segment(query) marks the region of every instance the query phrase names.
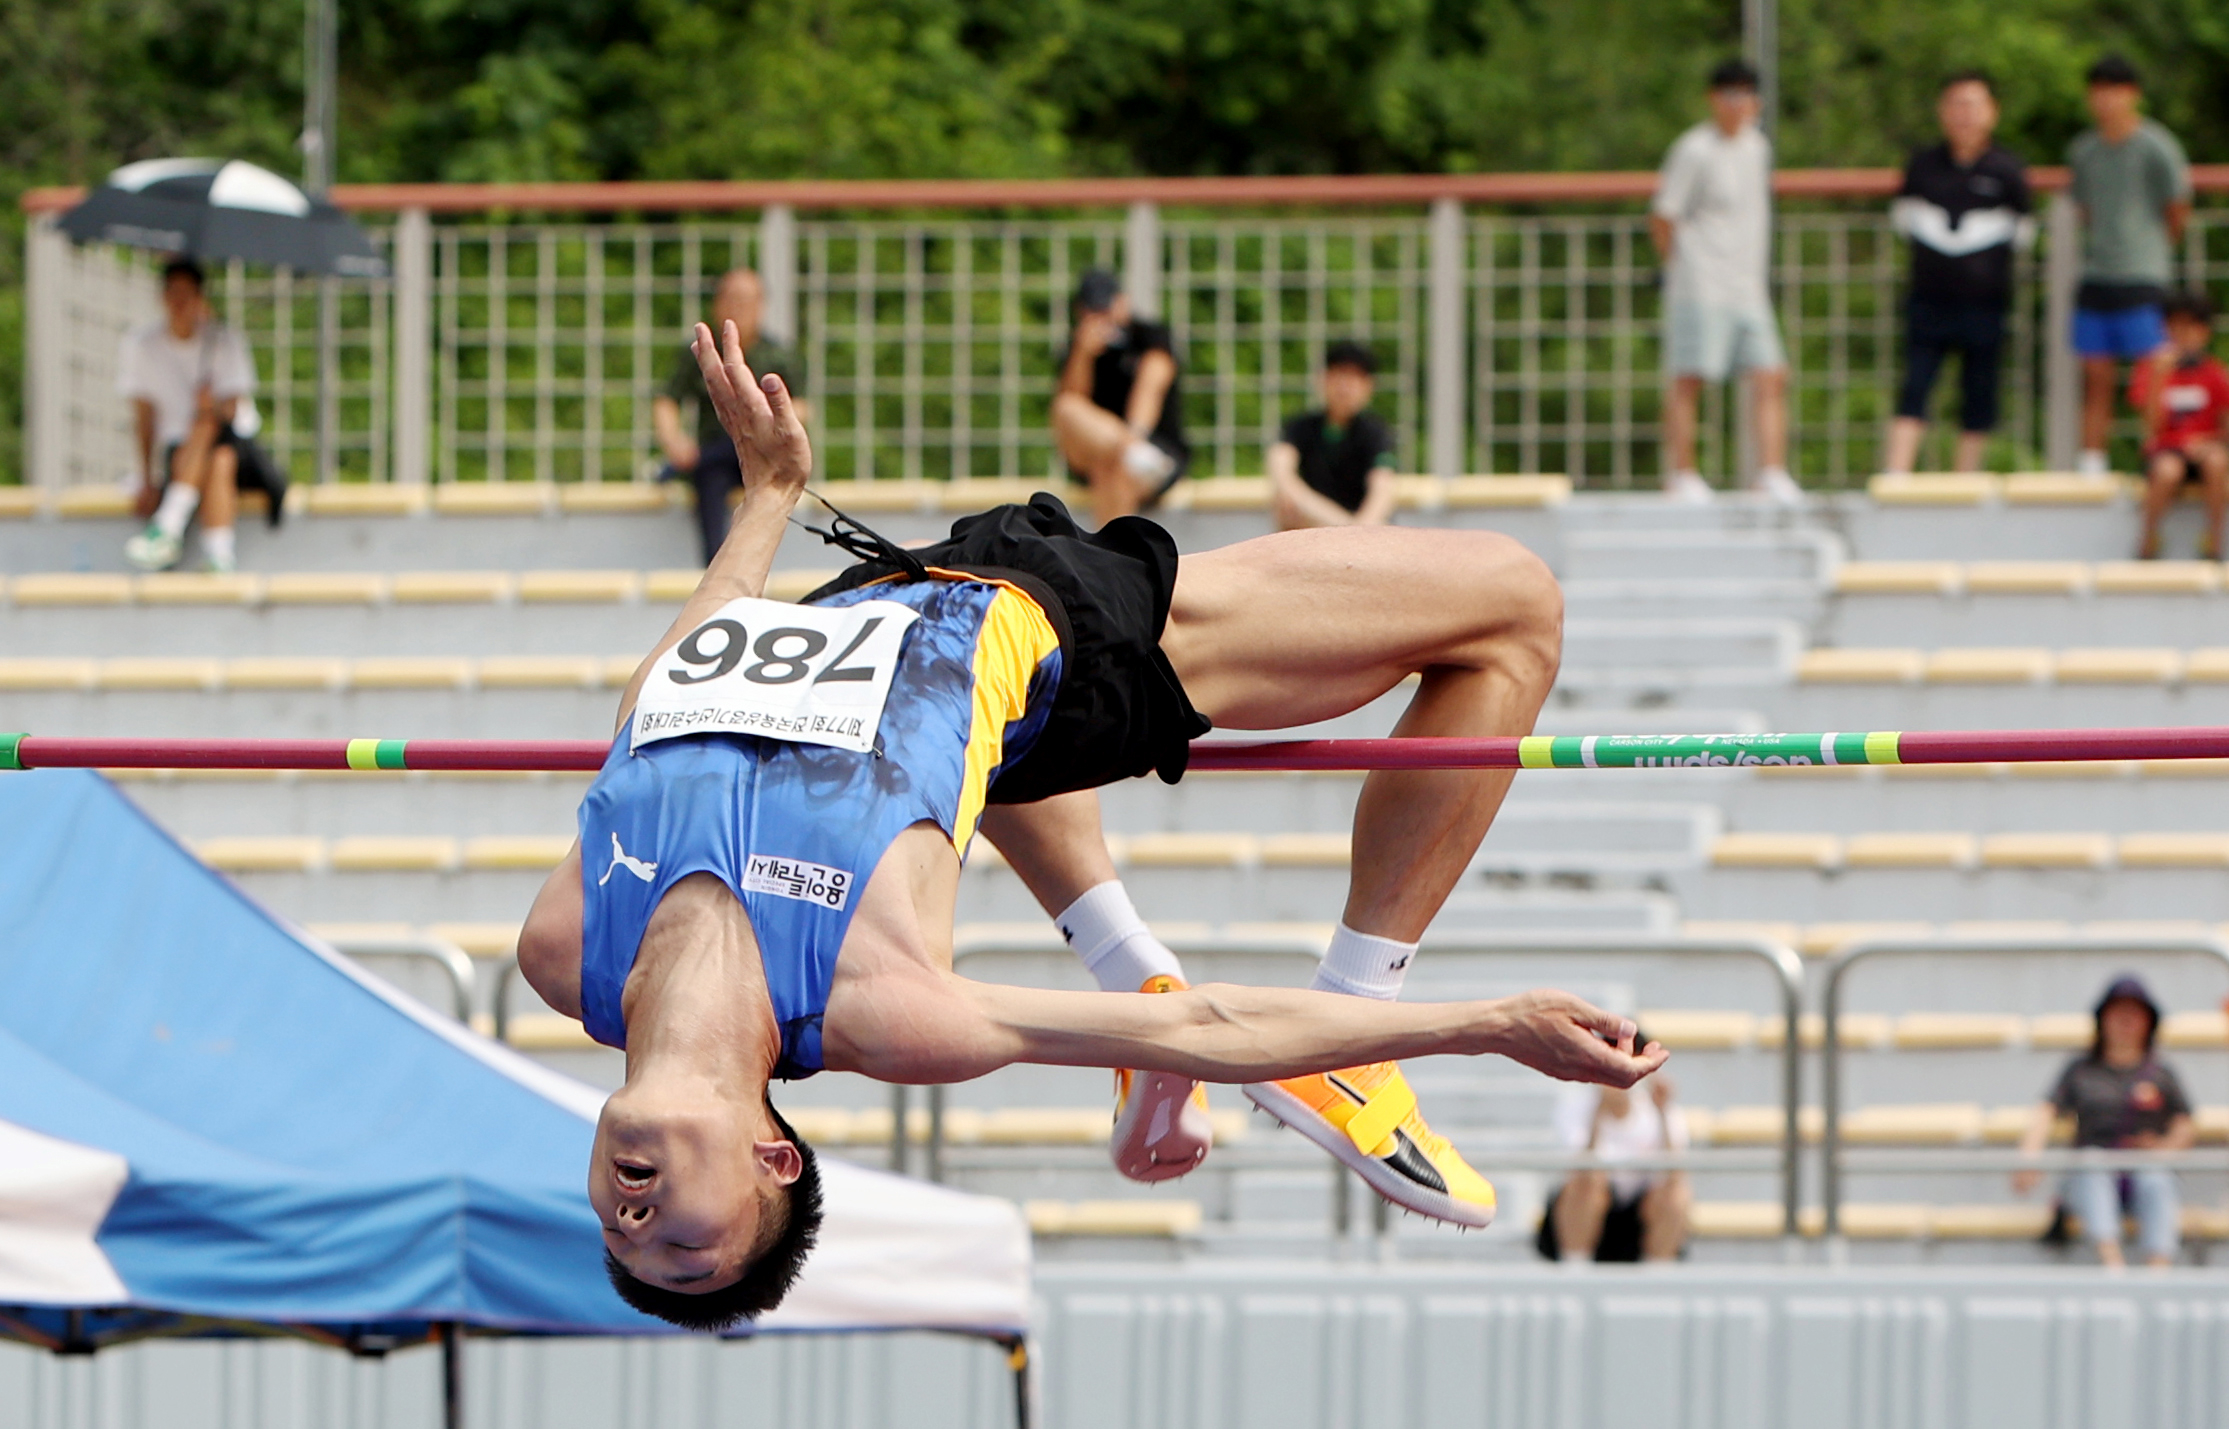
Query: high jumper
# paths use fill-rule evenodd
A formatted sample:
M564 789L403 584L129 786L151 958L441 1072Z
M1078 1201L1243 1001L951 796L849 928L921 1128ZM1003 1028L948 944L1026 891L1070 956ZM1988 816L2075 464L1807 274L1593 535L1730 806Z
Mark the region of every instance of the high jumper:
M777 547L812 470L810 442L781 379L750 372L729 324L718 338L699 324L693 345L718 415L740 452L746 487L730 534L695 591L623 693L613 749L579 809L579 841L539 894L519 939L520 967L542 998L627 1055L626 1079L600 1115L588 1181L614 1283L634 1305L679 1324L718 1329L777 1305L809 1251L819 1214L812 1154L768 1101L769 1082L832 1067L895 1083L961 1082L1017 1062L1119 1068L1114 1157L1126 1174L1149 1181L1192 1170L1209 1146L1199 1082L1228 1082L1354 1168L1388 1199L1444 1221L1485 1225L1495 1193L1423 1119L1396 1059L1430 1054L1501 1054L1556 1077L1628 1087L1664 1062L1660 1046L1635 1047L1633 1023L1556 990L1472 1003L1405 1004L1394 1000L1420 937L1474 854L1510 784L1509 770L1379 770L1366 779L1355 814L1350 895L1312 991L1186 984L1174 956L1147 932L1118 881L1101 832L1096 787L1149 772L1179 778L1190 740L1210 727L1292 727L1353 711L1418 675L1400 736L1524 735L1554 680L1560 648L1561 595L1544 565L1496 533L1384 528L1296 530L1180 558L1165 530L1134 517L1085 534L1049 495L958 521L949 540L907 552L840 518L835 529L862 562L795 607L761 599ZM950 966L960 862L977 832L993 841L1112 996L975 983Z

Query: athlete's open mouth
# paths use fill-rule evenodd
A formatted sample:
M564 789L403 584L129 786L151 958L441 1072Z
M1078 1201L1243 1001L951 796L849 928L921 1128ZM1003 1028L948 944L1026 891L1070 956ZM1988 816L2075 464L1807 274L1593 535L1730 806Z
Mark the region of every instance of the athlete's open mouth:
M655 1177L655 1168L646 1164L615 1160L614 1164L616 1176L620 1184L627 1189L645 1189Z

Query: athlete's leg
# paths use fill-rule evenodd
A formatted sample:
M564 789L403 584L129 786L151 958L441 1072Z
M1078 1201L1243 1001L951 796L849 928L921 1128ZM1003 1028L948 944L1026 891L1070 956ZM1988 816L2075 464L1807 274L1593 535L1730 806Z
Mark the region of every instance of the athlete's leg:
M1347 528L1281 533L1182 558L1163 645L1193 702L1221 727L1265 729L1313 722L1356 710L1418 673L1421 684L1394 732L1401 736L1503 736L1529 733L1555 677L1560 653L1561 596L1547 567L1517 542L1495 533L1399 528ZM1509 771L1379 771L1368 776L1356 809L1346 924L1359 932L1413 943L1469 865L1513 778Z
M1186 986L1178 960L1146 927L1119 880L1105 842L1096 791L1080 791L1024 805L990 805L978 825L1022 879L1104 992L1178 991ZM1132 1179L1151 1182L1182 1176L1200 1164L1214 1143L1204 1090L1193 1080L1168 1073L1116 1072L1116 1111L1109 1152L1116 1167Z

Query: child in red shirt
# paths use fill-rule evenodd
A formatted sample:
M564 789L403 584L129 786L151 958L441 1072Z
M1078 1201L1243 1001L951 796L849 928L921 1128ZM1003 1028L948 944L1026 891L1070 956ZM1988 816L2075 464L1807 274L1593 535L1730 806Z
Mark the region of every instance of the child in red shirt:
M2159 521L2186 483L2202 482L2209 523L2199 551L2202 559L2222 558L2225 517L2229 515L2229 444L2224 437L2225 419L2229 419L2229 370L2211 354L2212 307L2203 293L2176 294L2163 305L2168 343L2133 369L2129 393L2131 404L2146 416L2148 434L2145 450L2148 484L2144 502L2144 529L2138 557L2151 560L2159 554Z

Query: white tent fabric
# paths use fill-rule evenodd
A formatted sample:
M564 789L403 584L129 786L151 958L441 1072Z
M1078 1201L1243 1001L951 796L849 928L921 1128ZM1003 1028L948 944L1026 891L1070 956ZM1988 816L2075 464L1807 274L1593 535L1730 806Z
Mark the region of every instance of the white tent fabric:
M131 1297L94 1237L129 1173L124 1157L82 1146L0 1121L0 1303L32 1304L67 1303L102 1305L126 1303Z
M818 1245L784 1304L760 1322L760 1329L772 1331L846 1329L875 1324L1017 1333L1029 1324L1031 1236L1019 1208L1007 1200L962 1193L841 1162L821 1160L825 1217Z

